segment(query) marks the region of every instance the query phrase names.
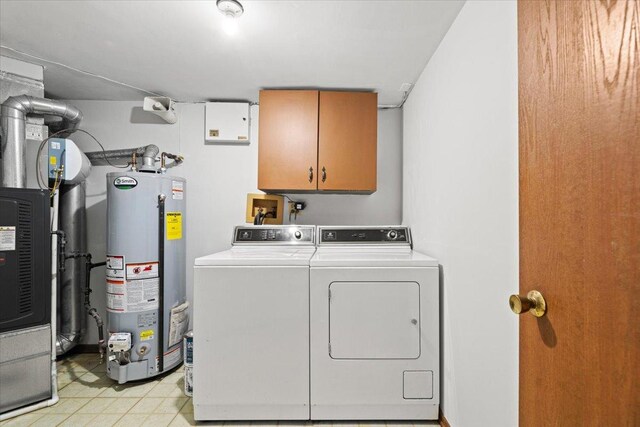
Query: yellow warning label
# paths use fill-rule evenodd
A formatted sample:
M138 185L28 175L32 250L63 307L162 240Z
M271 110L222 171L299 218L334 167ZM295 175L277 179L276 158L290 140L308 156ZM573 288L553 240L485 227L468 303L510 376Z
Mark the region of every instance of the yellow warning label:
M176 240L182 238L182 212L166 212L166 234L167 240Z
M144 330L140 332L140 339L141 341L145 341L153 339L154 335L154 331L152 330Z
M50 156L50 164L55 166L57 164L57 160L56 156Z

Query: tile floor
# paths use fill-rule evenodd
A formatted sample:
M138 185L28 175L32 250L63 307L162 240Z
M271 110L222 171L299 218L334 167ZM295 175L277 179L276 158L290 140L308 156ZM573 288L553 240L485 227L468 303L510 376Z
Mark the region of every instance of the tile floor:
M89 426L93 427L110 426L186 426L200 424L207 424L243 427L288 425L292 427L321 425L331 427L332 423L291 422L273 423L196 423L193 418L193 408L191 400L183 394L183 368L179 367L174 371L145 382L120 385L106 377L104 363L100 364L97 354L78 354L64 359L58 362L58 382L60 401L54 406L1 422L0 426ZM405 427L424 426L437 426L439 423L392 423L377 422L365 424L372 427L401 426ZM358 424L341 423L339 427L358 426Z

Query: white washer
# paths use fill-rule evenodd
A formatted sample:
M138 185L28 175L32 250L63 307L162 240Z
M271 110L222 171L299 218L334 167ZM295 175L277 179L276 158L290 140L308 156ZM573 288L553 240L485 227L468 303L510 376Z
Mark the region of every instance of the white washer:
M309 262L315 251L315 226L242 226L235 229L233 247L229 250L196 259L194 269L194 388L193 392L194 416L196 420L308 420L309 414Z
M401 226L365 227L327 227L318 227L318 249L311 260L310 277L311 285L310 302L311 420L366 419L389 420L407 419L434 420L438 418L439 394L439 273L437 260L411 250L410 229Z

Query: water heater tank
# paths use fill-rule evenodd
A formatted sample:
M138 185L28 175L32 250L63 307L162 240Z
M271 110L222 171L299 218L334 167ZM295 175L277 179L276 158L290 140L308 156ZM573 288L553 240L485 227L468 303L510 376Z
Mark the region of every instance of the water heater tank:
M186 220L185 179L161 174L127 171L107 174L107 256L106 273L108 342L107 347L108 362L107 375L120 383L152 377L177 366L182 360L182 336L188 327L188 320L185 283L186 265L185 228Z

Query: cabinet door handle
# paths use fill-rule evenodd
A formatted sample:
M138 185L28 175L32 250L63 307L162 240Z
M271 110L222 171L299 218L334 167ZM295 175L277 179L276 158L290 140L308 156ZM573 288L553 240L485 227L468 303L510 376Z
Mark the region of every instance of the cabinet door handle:
M309 168L308 179L310 183L313 181L313 167L311 167Z
M327 177L326 169L323 165L322 172L322 182L325 182Z

